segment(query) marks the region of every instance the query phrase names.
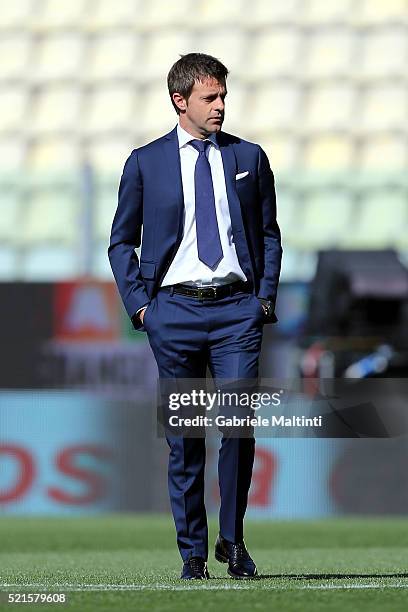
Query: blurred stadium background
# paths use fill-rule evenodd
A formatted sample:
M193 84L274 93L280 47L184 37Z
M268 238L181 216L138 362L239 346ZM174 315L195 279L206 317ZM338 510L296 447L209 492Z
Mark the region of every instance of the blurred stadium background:
M408 9L406 0L233 0L69 0L18 0L2 3L0 14L0 333L2 352L0 374L0 514L78 514L118 510L168 511L165 443L153 435L152 395L157 370L145 334L133 332L117 295L107 257L110 228L117 203L117 190L124 162L131 150L169 131L177 122L166 88L166 74L180 54L199 50L219 57L230 69L225 130L261 144L268 154L275 175L284 253L276 326L266 326L262 357L262 376L288 379L357 376L405 377L407 369L408 221ZM346 513L405 514L408 510L406 471L407 450L403 440L263 439L259 441L248 517L315 518ZM209 446L207 508L217 509L216 449Z

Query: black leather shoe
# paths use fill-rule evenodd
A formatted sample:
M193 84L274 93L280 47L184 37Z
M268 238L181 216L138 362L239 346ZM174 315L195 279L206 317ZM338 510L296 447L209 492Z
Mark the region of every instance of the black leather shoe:
M203 558L199 557L192 557L184 563L181 576L181 579L208 579L210 578L206 562Z
M243 540L237 543L232 543L225 539L219 534L215 546L215 559L222 563L228 563L228 573L232 578L239 579L247 579L255 577L257 574L257 569L255 564L249 554L246 548Z

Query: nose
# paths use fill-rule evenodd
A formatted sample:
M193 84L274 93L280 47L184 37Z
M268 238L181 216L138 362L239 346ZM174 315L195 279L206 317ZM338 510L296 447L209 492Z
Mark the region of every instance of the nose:
M218 96L215 102L215 109L221 113L221 115L224 111L225 106L225 102L223 100L220 96Z

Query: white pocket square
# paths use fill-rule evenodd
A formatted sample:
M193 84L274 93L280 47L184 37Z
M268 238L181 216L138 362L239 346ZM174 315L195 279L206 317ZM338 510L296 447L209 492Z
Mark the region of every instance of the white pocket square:
M236 175L236 180L239 180L245 177L249 174L249 171L245 171L245 172L240 173Z

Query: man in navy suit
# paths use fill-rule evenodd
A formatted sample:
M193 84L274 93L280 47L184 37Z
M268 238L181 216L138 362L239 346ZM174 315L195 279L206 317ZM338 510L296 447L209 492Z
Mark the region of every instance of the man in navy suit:
M221 131L225 108L227 68L214 57L197 52L180 57L168 74L169 95L179 118L177 126L167 134L148 144L132 151L125 164L119 188L118 206L113 223L108 253L112 269L127 312L136 330L146 331L162 379L205 378L207 365L214 379L256 379L264 324L277 322L274 312L282 255L280 232L277 224L274 178L266 155L260 146ZM169 446L169 493L177 534L177 542L183 561L182 578L207 579L208 536L204 494L205 439L166 435ZM254 460L255 440L251 435L242 437L224 436L221 442L218 468L221 503L219 532L215 549L215 559L228 564L228 574L235 578L253 578L258 571L244 544L243 525ZM140 245L142 227L143 233L140 262L135 250Z

